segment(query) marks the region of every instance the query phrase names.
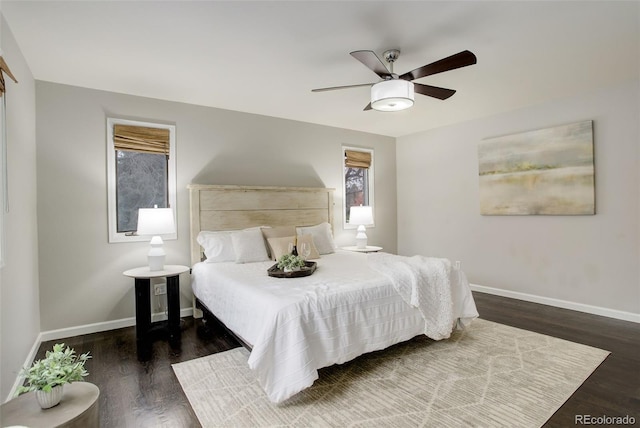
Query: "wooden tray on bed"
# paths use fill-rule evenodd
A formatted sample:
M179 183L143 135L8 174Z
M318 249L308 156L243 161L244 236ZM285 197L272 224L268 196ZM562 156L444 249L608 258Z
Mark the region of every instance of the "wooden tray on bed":
M317 262L305 261L305 267L300 268L300 270L293 271L289 272L284 272L284 270L278 268L276 263L267 270L268 275L273 277L282 278L292 278L309 276L315 272L317 266Z

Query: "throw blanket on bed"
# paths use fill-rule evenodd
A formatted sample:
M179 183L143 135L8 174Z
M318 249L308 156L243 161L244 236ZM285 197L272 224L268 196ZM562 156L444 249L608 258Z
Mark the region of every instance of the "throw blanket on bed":
M405 302L419 309L425 321L425 335L434 340L439 340L448 338L452 332L454 323L451 287L451 262L447 259L418 256L406 257L383 253L373 253L368 256L368 261L371 268L388 277L396 291L398 292Z

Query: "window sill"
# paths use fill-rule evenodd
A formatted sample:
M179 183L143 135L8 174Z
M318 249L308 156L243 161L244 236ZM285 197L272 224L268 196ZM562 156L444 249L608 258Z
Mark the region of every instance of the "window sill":
M151 238L150 236L130 235L126 235L121 233L117 233L119 234L109 236L109 243L115 243L138 242L149 242ZM177 240L177 233L169 235L163 236L163 241Z

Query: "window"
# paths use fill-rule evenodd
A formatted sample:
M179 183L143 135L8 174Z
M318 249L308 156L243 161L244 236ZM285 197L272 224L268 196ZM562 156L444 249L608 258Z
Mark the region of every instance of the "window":
M175 165L175 126L108 118L107 124L108 203L109 209L109 242L125 242L149 240L136 235L138 208L151 208L155 205L161 208L173 207L175 211L176 194ZM176 239L177 234L166 236L166 239Z
M344 161L343 187L344 189L344 210L343 215L345 228L354 228L357 226L348 224L350 213L351 206L367 205L373 207L374 202L373 179L373 150L367 149L348 147L343 147Z

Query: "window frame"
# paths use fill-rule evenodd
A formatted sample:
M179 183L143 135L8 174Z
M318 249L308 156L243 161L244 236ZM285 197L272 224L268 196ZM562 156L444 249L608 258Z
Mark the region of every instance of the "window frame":
M371 206L374 213L374 220L373 224L367 226L366 228L375 227L374 179L375 176L374 169L375 162L374 149L370 148L357 147L353 146L342 146L341 158L342 160L342 193L343 205L342 209L343 229L347 230L356 229L358 225L347 223L347 217L346 215L347 207L345 165L345 150L364 152L371 154L371 163L367 171L367 185L369 205L367 206Z
M176 162L175 125L170 125L115 118L107 118L107 170L108 192L108 221L109 243L132 242L148 241L149 237L136 235L129 233L117 232L117 199L116 192L117 188L116 179L116 159L114 141L114 125L118 124L125 125L164 129L168 129L170 134L169 141L169 158L167 161L168 172L167 182L169 207L173 209L174 218L177 225L176 206ZM163 240L173 240L177 239L177 230L173 234L163 235Z

